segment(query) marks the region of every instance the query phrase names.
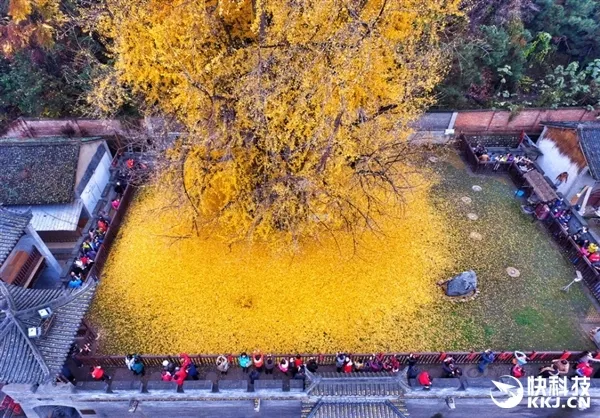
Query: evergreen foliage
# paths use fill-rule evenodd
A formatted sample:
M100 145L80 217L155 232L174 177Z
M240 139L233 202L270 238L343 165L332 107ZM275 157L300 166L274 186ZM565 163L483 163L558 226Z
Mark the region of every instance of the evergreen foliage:
M463 27L455 27L446 45L452 52L454 58L451 72L443 83L438 87L439 107L456 109L479 107L495 107L512 109L530 106L596 106L600 100L596 78L586 69L589 64L600 58L600 2L596 0L528 0L516 2L510 0L476 1L469 13L471 25ZM571 86L568 91L563 91L561 80L566 78ZM570 75L576 69L584 69L576 76Z

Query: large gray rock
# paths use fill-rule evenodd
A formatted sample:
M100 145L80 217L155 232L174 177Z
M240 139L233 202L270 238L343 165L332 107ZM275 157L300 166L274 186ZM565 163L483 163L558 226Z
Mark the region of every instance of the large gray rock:
M462 296L467 295L476 290L477 286L477 276L473 270L469 270L458 275L453 278L447 282L446 294L449 296Z

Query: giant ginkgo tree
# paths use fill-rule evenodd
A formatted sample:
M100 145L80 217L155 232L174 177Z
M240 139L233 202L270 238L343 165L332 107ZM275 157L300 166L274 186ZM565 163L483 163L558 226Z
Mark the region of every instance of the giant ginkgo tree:
M114 67L106 71L89 100L106 111L126 95L142 96L148 108L174 118L185 127L185 132L167 153L168 164L159 175L160 181L188 203L195 225L218 228L229 239L269 239L275 236L297 242L301 238L342 229L354 232L366 228L377 229L377 216L392 202L402 198L405 186L401 166L411 122L432 102L431 91L444 75L445 60L437 40L451 17L458 15L459 0L104 0L95 18L95 30L102 34L114 58Z

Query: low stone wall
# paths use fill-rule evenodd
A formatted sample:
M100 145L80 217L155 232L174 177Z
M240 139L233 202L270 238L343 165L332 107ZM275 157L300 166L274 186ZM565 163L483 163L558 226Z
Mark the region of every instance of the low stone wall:
M561 109L526 109L514 114L509 111L497 110L486 110L464 111L459 112L454 125L455 132L476 132L480 131L487 132L519 132L523 130L529 134L541 133L543 127L539 124L544 121L578 122L591 121L595 121L600 114L599 110L589 110L585 108L563 108Z
M477 132L481 131L498 132L519 132L523 130L530 134L540 133L542 129L540 122L545 121L560 121L564 122L581 121L595 121L600 114L600 110L589 110L585 108L563 108L561 109L525 109L517 113L503 110L480 110L453 112L427 112L413 124L415 131L442 132L446 129L453 129L457 132ZM10 123L6 131L1 137L8 138L37 138L51 136L74 137L88 137L92 136L109 137L119 136L124 137L135 136L141 131L151 135L156 132L161 132L165 125L162 118L147 118L125 122L118 120L62 119L40 119L20 118ZM433 139L438 140L440 135L432 135ZM182 130L179 126L174 130Z

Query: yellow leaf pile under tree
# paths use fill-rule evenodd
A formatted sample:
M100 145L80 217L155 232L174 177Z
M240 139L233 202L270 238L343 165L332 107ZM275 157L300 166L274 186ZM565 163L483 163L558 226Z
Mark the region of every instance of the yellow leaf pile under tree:
M187 131L169 151L159 181L168 189L178 189L177 199L193 208L191 226L211 229L229 241L276 238L295 244L303 237L315 237L334 230L378 230L373 216L401 199L403 190L407 186L398 165L406 151L405 142L410 132L409 125L432 101L430 94L443 75L444 57L438 46L438 37L450 17L458 14L459 0L222 0L104 0L95 16L94 29L103 35L114 58L114 66L106 71L89 100L107 112L129 93L144 98L148 111L173 116Z
M442 300L442 292L435 282L454 273L457 246L448 218L431 204L431 183L415 173L408 178L415 186L407 194L404 208L389 208L393 215L375 218L386 235L364 234L355 249L349 233L324 236L318 241L304 243L297 251L290 252L263 242L240 242L230 246L203 229L197 237L184 219L193 209L165 211L174 197L153 186L142 189L129 209L102 275L102 279L91 310L90 319L100 332L100 351L105 354L124 354L130 352L157 354L187 352L208 354L250 352L256 349L278 353L333 353L337 351L364 352L440 349L451 342L463 341L460 332L448 337L448 329L457 329L460 318L448 315L449 303ZM171 227L170 233L164 233L165 224Z

